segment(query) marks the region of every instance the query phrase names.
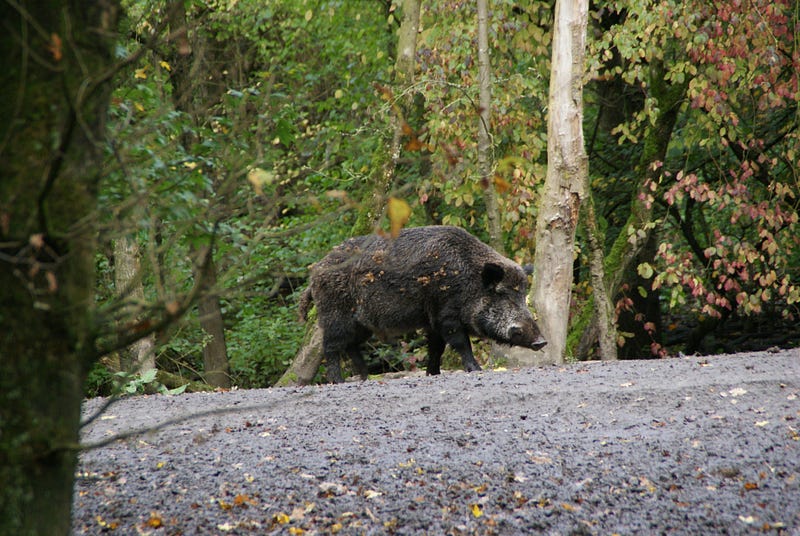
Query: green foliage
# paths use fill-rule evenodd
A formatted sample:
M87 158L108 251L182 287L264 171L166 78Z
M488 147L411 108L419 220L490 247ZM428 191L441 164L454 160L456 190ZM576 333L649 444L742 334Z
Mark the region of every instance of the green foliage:
M545 178L547 78L549 71L549 46L552 11L545 2L528 2L525 7L516 2L498 2L493 6L489 29L491 45L496 48L492 62L493 90L492 130L495 167L494 186L497 190L503 229L510 238L510 251L526 250L532 247L532 230L535 226L537 187ZM479 181L477 150L478 104L476 15L474 3L449 1L426 6L418 48L420 86L425 85L427 144L431 151L432 174L420 186L420 202L428 204L430 212L437 222L466 226L481 235L486 228L483 194L486 186Z
M602 98L612 97L605 88L629 95L634 106L612 117L618 122L604 125L597 115L593 168L617 181L595 175L593 186L604 195L594 195L603 202L606 217L617 234L630 231L619 225L627 217L617 209L630 204L617 198L621 182L625 193L638 195L636 202L653 211L651 222L659 244L654 256L643 260L637 271L652 285L642 291L662 294L665 312L688 319L722 319L765 313L795 319L798 312L797 189L797 107L798 95L797 10L789 4L761 2L741 4L678 3L669 1L656 3L616 2L596 17L600 37L591 42L591 70ZM614 165L615 158L608 134L621 146L643 151L642 136L661 104L651 96L664 86L687 91L669 145L666 161L650 162L655 179L646 181L643 171ZM654 64L663 66L663 76L655 76Z
M183 393L186 389L187 385L185 384L173 389L169 389L157 381L156 377L157 373L157 369L150 369L140 374L132 374L122 371L113 374L116 382L114 394L127 395L139 394L156 392L162 394L167 394L171 395Z

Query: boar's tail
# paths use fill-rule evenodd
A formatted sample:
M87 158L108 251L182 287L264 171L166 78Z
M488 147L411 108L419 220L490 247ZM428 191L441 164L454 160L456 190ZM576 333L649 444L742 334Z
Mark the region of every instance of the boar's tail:
M308 314L312 306L313 298L310 287L307 287L300 297L298 304L298 317L301 322L305 322L308 318Z

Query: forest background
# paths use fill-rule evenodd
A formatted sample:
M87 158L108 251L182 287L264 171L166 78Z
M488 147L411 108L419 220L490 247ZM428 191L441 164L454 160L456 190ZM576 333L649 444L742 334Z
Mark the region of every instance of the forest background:
M553 2L495 1L490 5L489 30L492 75L490 176L480 170L477 17L473 1L422 2L413 79L399 81L395 74L402 11L393 1L237 1L224 2L125 2L127 41L119 42L118 57L140 56L116 76L111 103L105 180L101 184L98 304L116 303L115 329L148 330L152 309L182 302L203 270L205 295L184 322L157 330L151 347L159 368L187 378L204 378L204 364L223 362L214 385L271 386L287 368L302 343L305 327L296 321L296 296L305 284L309 266L346 237L391 225L370 212L389 203L411 211L408 225L455 224L490 242L486 190L494 190L502 235L494 246L521 263L532 262L540 191L547 169L546 122ZM795 2L661 2L605 2L592 5L587 44L584 123L590 177L585 199L594 209L589 233L585 213L577 237L568 358L584 359L596 356L590 234L599 236L605 281L617 321L616 340L620 357L655 357L678 353L733 351L797 344L798 259L798 91L800 16ZM375 370L412 368L425 353L412 341L373 351ZM119 351L92 369L89 392L108 392L114 371L133 371L137 358ZM392 161L391 142L399 123L402 148Z

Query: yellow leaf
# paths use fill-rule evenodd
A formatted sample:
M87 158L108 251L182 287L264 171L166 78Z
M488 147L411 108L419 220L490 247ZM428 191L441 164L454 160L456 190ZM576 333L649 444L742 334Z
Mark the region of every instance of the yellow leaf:
M135 101L134 106L139 112L144 112L145 110L144 106L141 104Z
M511 189L511 184L506 180L498 175L493 176L493 182L496 190L500 193L504 193Z
M313 16L313 12L312 10L308 10L305 14L305 19L307 22L310 21Z
M263 187L273 183L275 178L273 174L260 168L254 168L249 171L247 177L248 182L252 185L256 195L263 195Z
M337 89L334 94L334 96L337 100L338 99L342 98L344 94L343 90L339 89Z
M147 79L146 68L147 67L142 67L144 68L136 69L135 74L135 78L140 79Z
M408 222L412 210L408 203L401 199L392 197L388 201L388 205L387 209L388 215L390 221L391 235L394 239L398 236L404 225Z
M477 518L482 517L483 513L479 505L477 504L471 504L470 507L472 515Z
M158 64L163 68L166 69L166 70L171 72L171 67L169 63L163 60Z
M154 512L152 512L149 519L146 523L146 525L152 528L158 528L163 525L163 521L160 515Z
M305 530L301 528L297 527L290 527L289 530L289 534L296 535L301 535L305 534Z
M275 514L274 518L273 518L276 523L281 524L286 524L290 522L290 517L286 514L282 512L277 513L279 514Z

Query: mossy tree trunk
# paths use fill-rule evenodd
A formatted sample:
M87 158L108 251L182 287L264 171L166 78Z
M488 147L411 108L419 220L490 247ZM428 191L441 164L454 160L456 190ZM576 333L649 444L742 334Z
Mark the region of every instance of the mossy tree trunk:
M70 533L70 518L82 395L87 372L96 358L93 311L95 232L92 223L102 171L100 166L105 114L109 100L113 41L117 32L118 4L112 0L82 2L72 1L22 2L0 4L0 54L5 60L0 86L0 200L0 326L0 534L44 535Z
M142 281L139 247L135 237L121 236L115 240L113 244L115 288L120 300L128 302L128 314L124 316L130 316L135 323L141 320L139 313L142 309L145 301L144 287ZM127 348L120 351L120 370L133 374L138 374L156 367L155 360L155 336L151 334L137 341Z

